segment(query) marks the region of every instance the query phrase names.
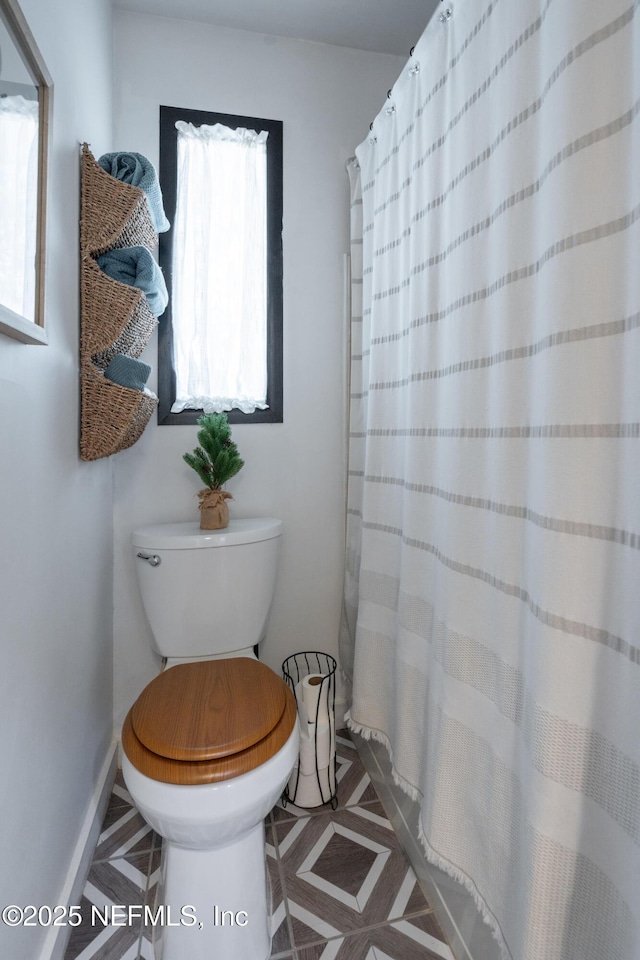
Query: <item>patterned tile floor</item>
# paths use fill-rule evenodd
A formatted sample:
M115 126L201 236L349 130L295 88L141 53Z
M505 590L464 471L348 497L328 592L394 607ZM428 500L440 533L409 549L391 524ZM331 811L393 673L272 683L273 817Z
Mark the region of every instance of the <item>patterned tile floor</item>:
M287 960L455 960L401 847L347 731L340 731L337 737L338 809L323 806L312 811L278 803L266 821L266 851L272 891L272 959ZM152 905L160 869L160 840L136 811L119 772L115 783L82 899L83 923L73 930L64 960L153 960L150 929L134 916L120 927L90 922L92 904L103 912L106 905Z

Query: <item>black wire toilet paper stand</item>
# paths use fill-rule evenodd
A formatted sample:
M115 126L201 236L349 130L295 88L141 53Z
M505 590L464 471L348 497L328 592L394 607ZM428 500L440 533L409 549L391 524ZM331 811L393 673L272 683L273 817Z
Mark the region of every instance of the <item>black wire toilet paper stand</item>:
M306 713L306 708L301 709L300 683L311 674L321 675L322 679L317 684L320 688L314 717L308 717L308 721L314 725L315 775L322 804L331 803L333 810L338 806L337 789L337 766L335 752L330 750L328 768L318 768L318 731L327 723L331 742L335 745L335 693L337 662L332 656L319 651L306 651L297 653L285 659L282 665L283 676L295 697L299 716L302 712ZM301 763L299 758L289 782L282 795L283 806L289 802L301 807L310 806L302 802L301 785Z

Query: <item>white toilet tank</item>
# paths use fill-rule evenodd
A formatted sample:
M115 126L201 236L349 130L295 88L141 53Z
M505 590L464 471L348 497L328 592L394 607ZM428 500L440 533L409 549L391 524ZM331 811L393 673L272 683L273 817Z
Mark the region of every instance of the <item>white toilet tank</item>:
M232 653L256 645L264 635L274 593L278 550L283 522L274 518L232 519L227 528L213 531L201 531L197 522L177 523L145 527L134 531L131 538L136 558L136 569L144 608L153 634L154 648L161 656L169 658L193 658Z

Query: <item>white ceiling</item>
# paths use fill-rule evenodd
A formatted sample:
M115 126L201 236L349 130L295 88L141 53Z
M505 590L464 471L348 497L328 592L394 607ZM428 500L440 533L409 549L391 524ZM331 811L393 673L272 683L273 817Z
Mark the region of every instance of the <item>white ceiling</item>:
M408 57L411 48L418 40L440 0L113 0L114 6L145 13L180 19L203 21L227 27L314 41Z

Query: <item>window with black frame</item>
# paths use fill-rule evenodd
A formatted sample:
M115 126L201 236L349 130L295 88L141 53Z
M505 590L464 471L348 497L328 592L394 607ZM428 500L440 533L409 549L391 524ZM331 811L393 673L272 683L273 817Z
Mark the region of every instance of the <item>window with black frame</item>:
M202 413L226 411L230 422L282 422L282 123L278 121L161 106L160 111L160 181L170 230L160 236L159 260L169 289L169 305L160 321L158 381L160 424L193 424Z

